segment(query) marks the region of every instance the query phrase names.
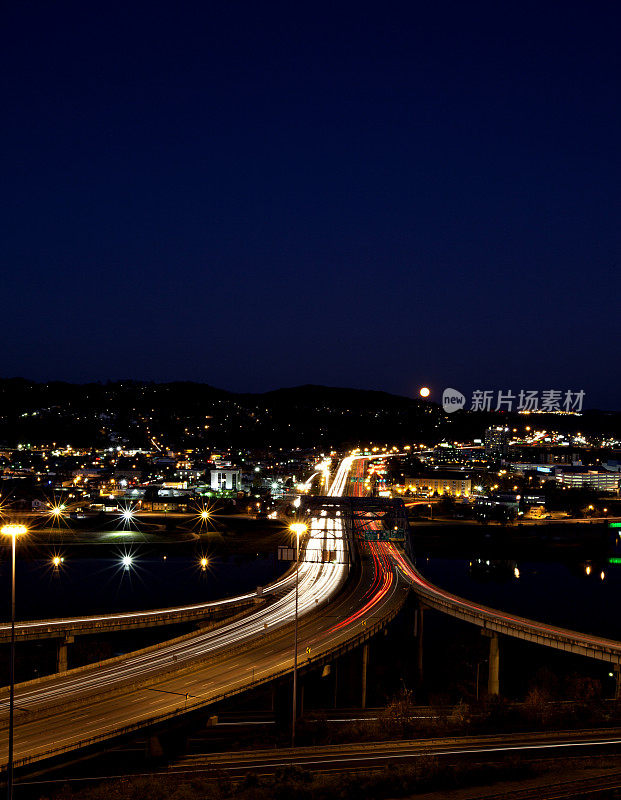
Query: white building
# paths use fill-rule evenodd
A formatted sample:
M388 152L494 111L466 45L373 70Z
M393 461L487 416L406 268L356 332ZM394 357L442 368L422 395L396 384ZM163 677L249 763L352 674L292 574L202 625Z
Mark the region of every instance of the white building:
M241 470L233 467L210 469L210 486L213 491L240 491L242 482L241 480L242 476Z

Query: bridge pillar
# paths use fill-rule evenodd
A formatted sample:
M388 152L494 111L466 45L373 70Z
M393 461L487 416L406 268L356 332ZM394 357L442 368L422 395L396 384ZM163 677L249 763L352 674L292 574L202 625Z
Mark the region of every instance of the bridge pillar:
M161 740L158 735L153 735L148 738L146 745L146 754L149 759L158 759L163 757L164 753Z
M334 686L333 705L336 710L338 703L338 658L335 658L334 663Z
M368 665L369 643L365 642L362 647L362 669L361 692L361 708L366 709L367 693L367 677Z
M489 659L488 663L489 667L488 676L488 696L499 695L499 642L497 633L490 636L489 645Z
M614 666L615 688L615 700L621 700L621 665L617 664Z
M74 635L67 635L58 641L57 648L57 672L65 672L68 668L68 645L74 642Z
M423 627L424 623L423 608L420 604L415 610L414 629L414 633L416 640L417 674L417 682L420 687L423 682Z

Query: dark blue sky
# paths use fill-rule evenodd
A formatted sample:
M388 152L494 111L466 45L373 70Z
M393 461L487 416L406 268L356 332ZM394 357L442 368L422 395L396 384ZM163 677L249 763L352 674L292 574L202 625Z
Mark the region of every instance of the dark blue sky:
M121 377L201 380L234 390L259 390L309 382L413 393L420 386L469 388L585 389L589 406L621 408L619 357L620 183L620 4L613 2L258 3L254 2L25 2L5 5L0 55L3 84L3 234L1 287L4 329L0 375L78 381Z

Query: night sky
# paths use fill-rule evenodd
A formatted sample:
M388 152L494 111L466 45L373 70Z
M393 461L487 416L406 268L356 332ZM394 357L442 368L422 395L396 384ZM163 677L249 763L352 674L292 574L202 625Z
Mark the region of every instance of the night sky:
M427 383L437 399L445 385L461 389L585 389L589 407L621 408L619 356L621 6L616 2L398 2L358 3L234 2L42 2L14 0L4 5L0 53L3 96L0 135L3 156L2 341L0 375L78 381L122 378L205 381L230 390L259 391L306 382L412 393Z

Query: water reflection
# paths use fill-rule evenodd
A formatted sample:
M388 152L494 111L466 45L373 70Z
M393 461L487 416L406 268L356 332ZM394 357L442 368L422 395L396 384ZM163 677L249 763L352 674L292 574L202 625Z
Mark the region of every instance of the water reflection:
M109 550L98 558L82 557L69 549L51 551L17 561L17 615L20 620L157 608L172 605L210 601L247 592L268 583L284 572L289 564L277 561L274 555L224 557L198 549L185 555L175 555L174 549L164 553L133 545ZM10 611L10 559L1 558L0 564L0 620L7 619Z
M621 564L619 558L581 558L552 561L520 560L477 555L468 559L426 558L417 560L417 566L426 577L442 588L473 601L519 615L584 632L621 640L621 621L617 612L618 601L621 593Z

